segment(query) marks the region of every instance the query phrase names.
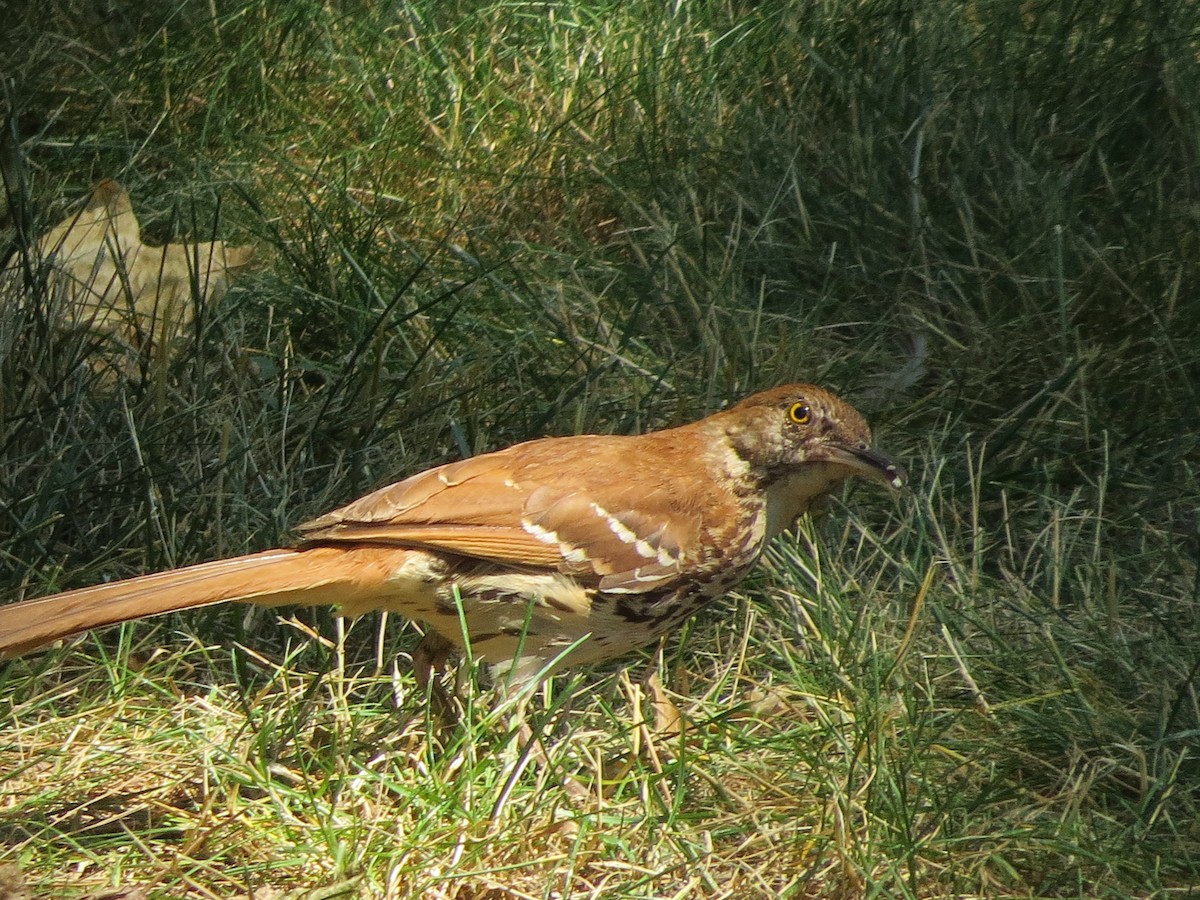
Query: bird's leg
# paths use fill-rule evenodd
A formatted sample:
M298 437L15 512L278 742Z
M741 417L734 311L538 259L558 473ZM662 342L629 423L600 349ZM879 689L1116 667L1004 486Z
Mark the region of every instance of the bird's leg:
M541 727L536 732L531 726L528 712L530 700L546 679L546 659L526 656L500 666L492 666L490 672L498 707L515 727L513 748L517 754L507 764L508 772L504 786L493 808L493 819L497 821L515 785L530 762L549 775L553 769ZM579 805L590 796L588 789L571 775L564 775L560 782L574 805ZM551 711L561 715L568 711L573 684Z
M456 654L457 650L451 642L437 632L429 630L413 653L414 677L419 688L429 699L433 711L445 725L452 725L461 718L461 703L454 693L446 689L442 677L451 658Z
M539 656L523 656L515 660L487 666L487 676L491 683L496 709L513 730L512 757L507 763L508 775L493 811L496 816L501 812L518 780L531 761L545 772L552 770L543 735L529 724L528 707L534 693L547 675L547 661ZM413 653L414 676L418 686L429 699L433 711L444 727L452 727L462 722L464 692L470 689L469 665L463 664L458 667L454 689L447 689L443 676L451 658L458 655L458 647L437 632L428 631ZM569 775L561 782L573 800L580 801L588 795L587 789Z
M424 636L413 654L414 675L418 685L423 690L427 690L432 683L438 681L454 651L454 646L437 632L429 631Z

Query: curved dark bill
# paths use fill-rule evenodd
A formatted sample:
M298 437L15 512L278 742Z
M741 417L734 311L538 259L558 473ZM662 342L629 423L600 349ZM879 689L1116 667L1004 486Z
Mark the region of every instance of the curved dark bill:
M840 444L829 446L831 460L858 470L862 474L884 480L896 488L902 487L907 481L906 471L888 456L882 452L867 446L849 446Z

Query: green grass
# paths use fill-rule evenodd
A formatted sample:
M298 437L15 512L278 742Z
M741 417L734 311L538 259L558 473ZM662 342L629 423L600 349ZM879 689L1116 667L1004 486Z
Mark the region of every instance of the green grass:
M1200 11L1186 1L866 2L265 4L216 1L125 11L52 2L16 10L0 46L5 95L22 136L29 204L9 203L12 224L53 224L102 176L126 183L151 242L183 235L257 243L259 264L176 348L117 386L93 371L94 339L53 329L40 286L8 281L0 314L0 568L6 600L279 544L292 525L419 468L536 435L647 429L690 420L756 388L803 378L831 386L855 402L914 476L912 491L893 496L864 485L777 545L742 591L692 622L656 656L665 690L644 682L645 659L557 680L533 703L550 763L523 766L519 742L486 693L471 693L459 726L435 722L405 663L416 634L398 622L357 621L343 641L328 614L213 610L115 630L6 665L0 674L0 864L0 885L22 880L39 896L92 897L108 886L144 887L151 897L1183 897L1200 890L1197 518L1200 366L1197 243Z

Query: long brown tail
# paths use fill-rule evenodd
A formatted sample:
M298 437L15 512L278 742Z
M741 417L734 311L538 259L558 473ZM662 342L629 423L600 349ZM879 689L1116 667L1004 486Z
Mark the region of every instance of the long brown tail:
M0 606L0 657L12 657L81 631L134 619L229 601L255 603L269 606L287 604L341 604L361 611L395 596L400 586L392 580L411 551L399 548L351 546L346 548L322 547L271 550L99 585L32 600Z

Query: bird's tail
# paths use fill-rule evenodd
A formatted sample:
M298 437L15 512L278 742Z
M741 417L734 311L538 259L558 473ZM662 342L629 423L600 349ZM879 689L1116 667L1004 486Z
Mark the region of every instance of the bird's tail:
M380 604L397 589L392 579L412 552L401 548L371 547L340 548L320 546L296 550L271 550L80 589L42 598L0 606L0 657L12 657L78 632L134 619L229 601L254 603L267 606L290 604L339 604L360 610Z

